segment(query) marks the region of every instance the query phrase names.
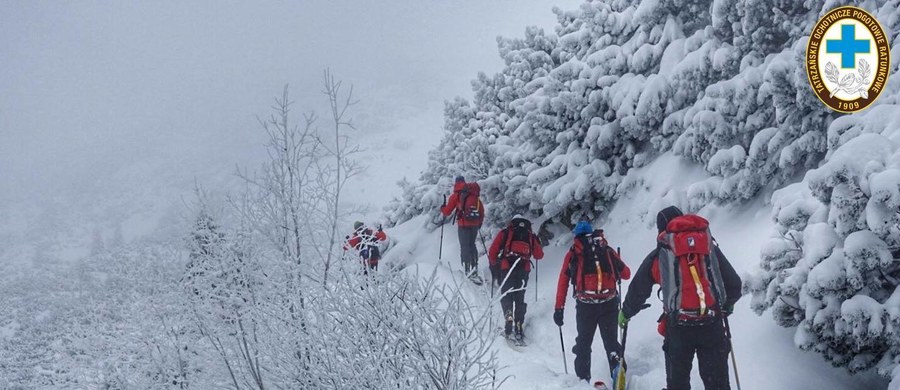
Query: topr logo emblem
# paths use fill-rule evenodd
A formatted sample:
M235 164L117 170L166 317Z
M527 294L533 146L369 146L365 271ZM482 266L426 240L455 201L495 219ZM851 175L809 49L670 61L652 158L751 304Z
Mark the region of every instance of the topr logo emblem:
M890 69L890 49L885 31L874 17L865 10L848 6L833 9L824 15L815 25L808 39L806 57L806 68L809 81L816 95L822 102L833 110L845 113L853 113L867 108L880 94L886 85Z
M692 237L687 237L687 242L688 246L692 248L695 247L695 239Z

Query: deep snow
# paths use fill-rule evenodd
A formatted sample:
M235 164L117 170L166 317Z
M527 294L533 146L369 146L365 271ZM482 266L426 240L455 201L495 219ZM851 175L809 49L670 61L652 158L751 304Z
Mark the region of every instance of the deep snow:
M833 368L816 353L798 350L793 343L793 330L778 327L767 314L759 317L749 309L749 297L745 296L737 305L730 321L734 336L734 346L742 387L746 389L787 390L820 389L867 389L886 388L887 381L873 374L850 375L842 368ZM579 382L573 373L571 348L576 335L574 301L568 298L563 329L569 375L564 374L558 331L552 320L556 286L563 257L571 244L571 234L565 233L556 236L545 250L545 257L532 272L527 293L526 335L531 344L520 352L512 349L498 339L497 345L501 366L505 366L499 378L510 376L501 388L516 389L588 389L592 387ZM655 244L655 212L666 204L684 202L687 189L677 183L694 183L679 178L687 177L698 178L705 174L702 168L665 154L650 165L634 173L633 178L643 178L614 207L608 217L597 226L604 228L611 245L621 247L623 259L634 271ZM458 254L459 246L454 225L445 225L441 263L437 262L440 242L440 229L428 233L422 229L428 216L421 216L386 231L398 244L385 257L384 262L402 266L408 271L428 275L436 265L442 278L449 283L460 283L470 290L469 298L484 304L488 303L489 286L475 287L462 279ZM713 234L738 273L742 274L758 263L759 250L773 230L769 206L758 201L738 207L706 206L699 213L710 220ZM630 323L626 357L629 364L630 389L659 389L665 386L661 336L656 332L656 320L662 307L654 295L647 301L653 306L635 316ZM610 383L602 345L598 334L593 345L592 372L596 378ZM693 388L704 388L695 368L692 380ZM479 260L481 273L488 274L486 257L482 255ZM502 319L499 308L494 309L498 327ZM493 238L483 229L487 243ZM732 372L732 388L736 387ZM622 286L627 291L628 280Z

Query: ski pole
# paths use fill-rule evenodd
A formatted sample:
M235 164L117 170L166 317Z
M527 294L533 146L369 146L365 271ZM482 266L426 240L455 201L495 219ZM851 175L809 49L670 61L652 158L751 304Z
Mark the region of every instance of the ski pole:
M736 361L731 335L729 323L727 317L723 315L723 319L727 338L729 342L729 346L731 350L731 356L732 364L734 369L735 379L738 390L741 390L741 388Z
M439 252L439 257L438 259L440 263L442 256L442 246L443 238L444 226L446 222L446 216L444 216L443 218L442 216L441 227L440 237ZM446 206L447 198L446 200L446 195L444 195L443 206Z
M627 338L627 333L628 325L627 322L623 328L622 335L621 351L620 362L620 367L618 371L617 376L614 381L616 390L625 390L626 380L625 380L627 369L627 365L625 357L625 349Z
M537 259L532 263L534 263L535 271L535 284L534 288L535 294L535 302L537 302L538 298L538 261Z
M559 333L561 345L562 354L564 365L564 369L566 374L568 374L567 364L566 362L565 353L565 349L563 335L561 326L559 326Z
M442 256L442 246L443 238L444 226L446 219L445 217L442 221L441 226L440 240L439 249L439 257L438 259L440 263Z
M615 264L612 268L616 272L616 276L618 288L618 308L620 312L622 308L622 293L621 280L621 276L619 273L618 268ZM621 262L621 247L616 247L617 256Z
M621 298L621 276L619 271L618 268L614 264L613 269L616 273L616 277L619 291L618 292L620 296L619 303L618 305L620 310L622 305ZM621 261L621 248L617 246L616 250L618 259Z
M535 259L534 261L535 273L535 284L534 288L535 292L535 302L537 302L538 298L538 265L539 259ZM533 241L534 237L533 236L529 238L530 247L533 246ZM530 248L532 252L533 252L533 248ZM532 233L529 231L530 234L534 234Z
M491 301L493 301L494 297L495 283L495 281L492 274L491 289Z

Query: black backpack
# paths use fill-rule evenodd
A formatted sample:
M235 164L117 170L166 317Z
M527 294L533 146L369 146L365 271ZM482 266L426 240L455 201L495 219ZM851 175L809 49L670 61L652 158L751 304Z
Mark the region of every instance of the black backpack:
M579 235L574 238L581 243L581 254L575 252L574 243L570 250L574 255L568 265L567 273L572 285L576 285L579 265L584 270L588 270L588 272L582 271L582 278L585 273L596 273L596 263L599 262L601 270L603 273L612 272L611 268L612 266L608 253L609 249L603 234L602 230L595 230L591 235Z
M504 230L505 234L503 239L504 243L502 257L513 256L518 256L525 260L530 259L533 253L531 223L526 219L522 218L518 218L511 221L509 226Z

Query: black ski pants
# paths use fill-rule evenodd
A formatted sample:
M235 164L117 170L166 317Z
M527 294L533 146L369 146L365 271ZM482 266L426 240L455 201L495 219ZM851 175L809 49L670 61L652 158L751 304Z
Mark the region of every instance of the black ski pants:
M480 227L458 227L458 235L460 247L460 258L464 270L467 274L472 270L477 268L477 264L478 254L476 244L479 228Z
M690 375L695 354L697 356L699 372L706 390L730 390L729 375L729 370L727 361L730 350L730 343L726 336L722 319L717 319L708 324L696 326L682 326L670 324L667 328L663 349L666 355L667 373L667 390L691 390Z
M524 301L525 295L525 290L529 277L529 272L525 271L523 263L501 275L499 283L504 283L500 286L501 298L500 303L505 318L512 314L515 322L524 322L524 318L527 310L527 305ZM503 282L505 277L507 282Z
M591 353L595 332L599 328L600 334L609 364L610 372L618 362L610 355L614 352L621 356L621 346L618 341L617 326L618 304L618 297L602 303L592 303L576 302L576 318L577 336L572 351L575 355L574 366L576 375L582 380L591 380Z

